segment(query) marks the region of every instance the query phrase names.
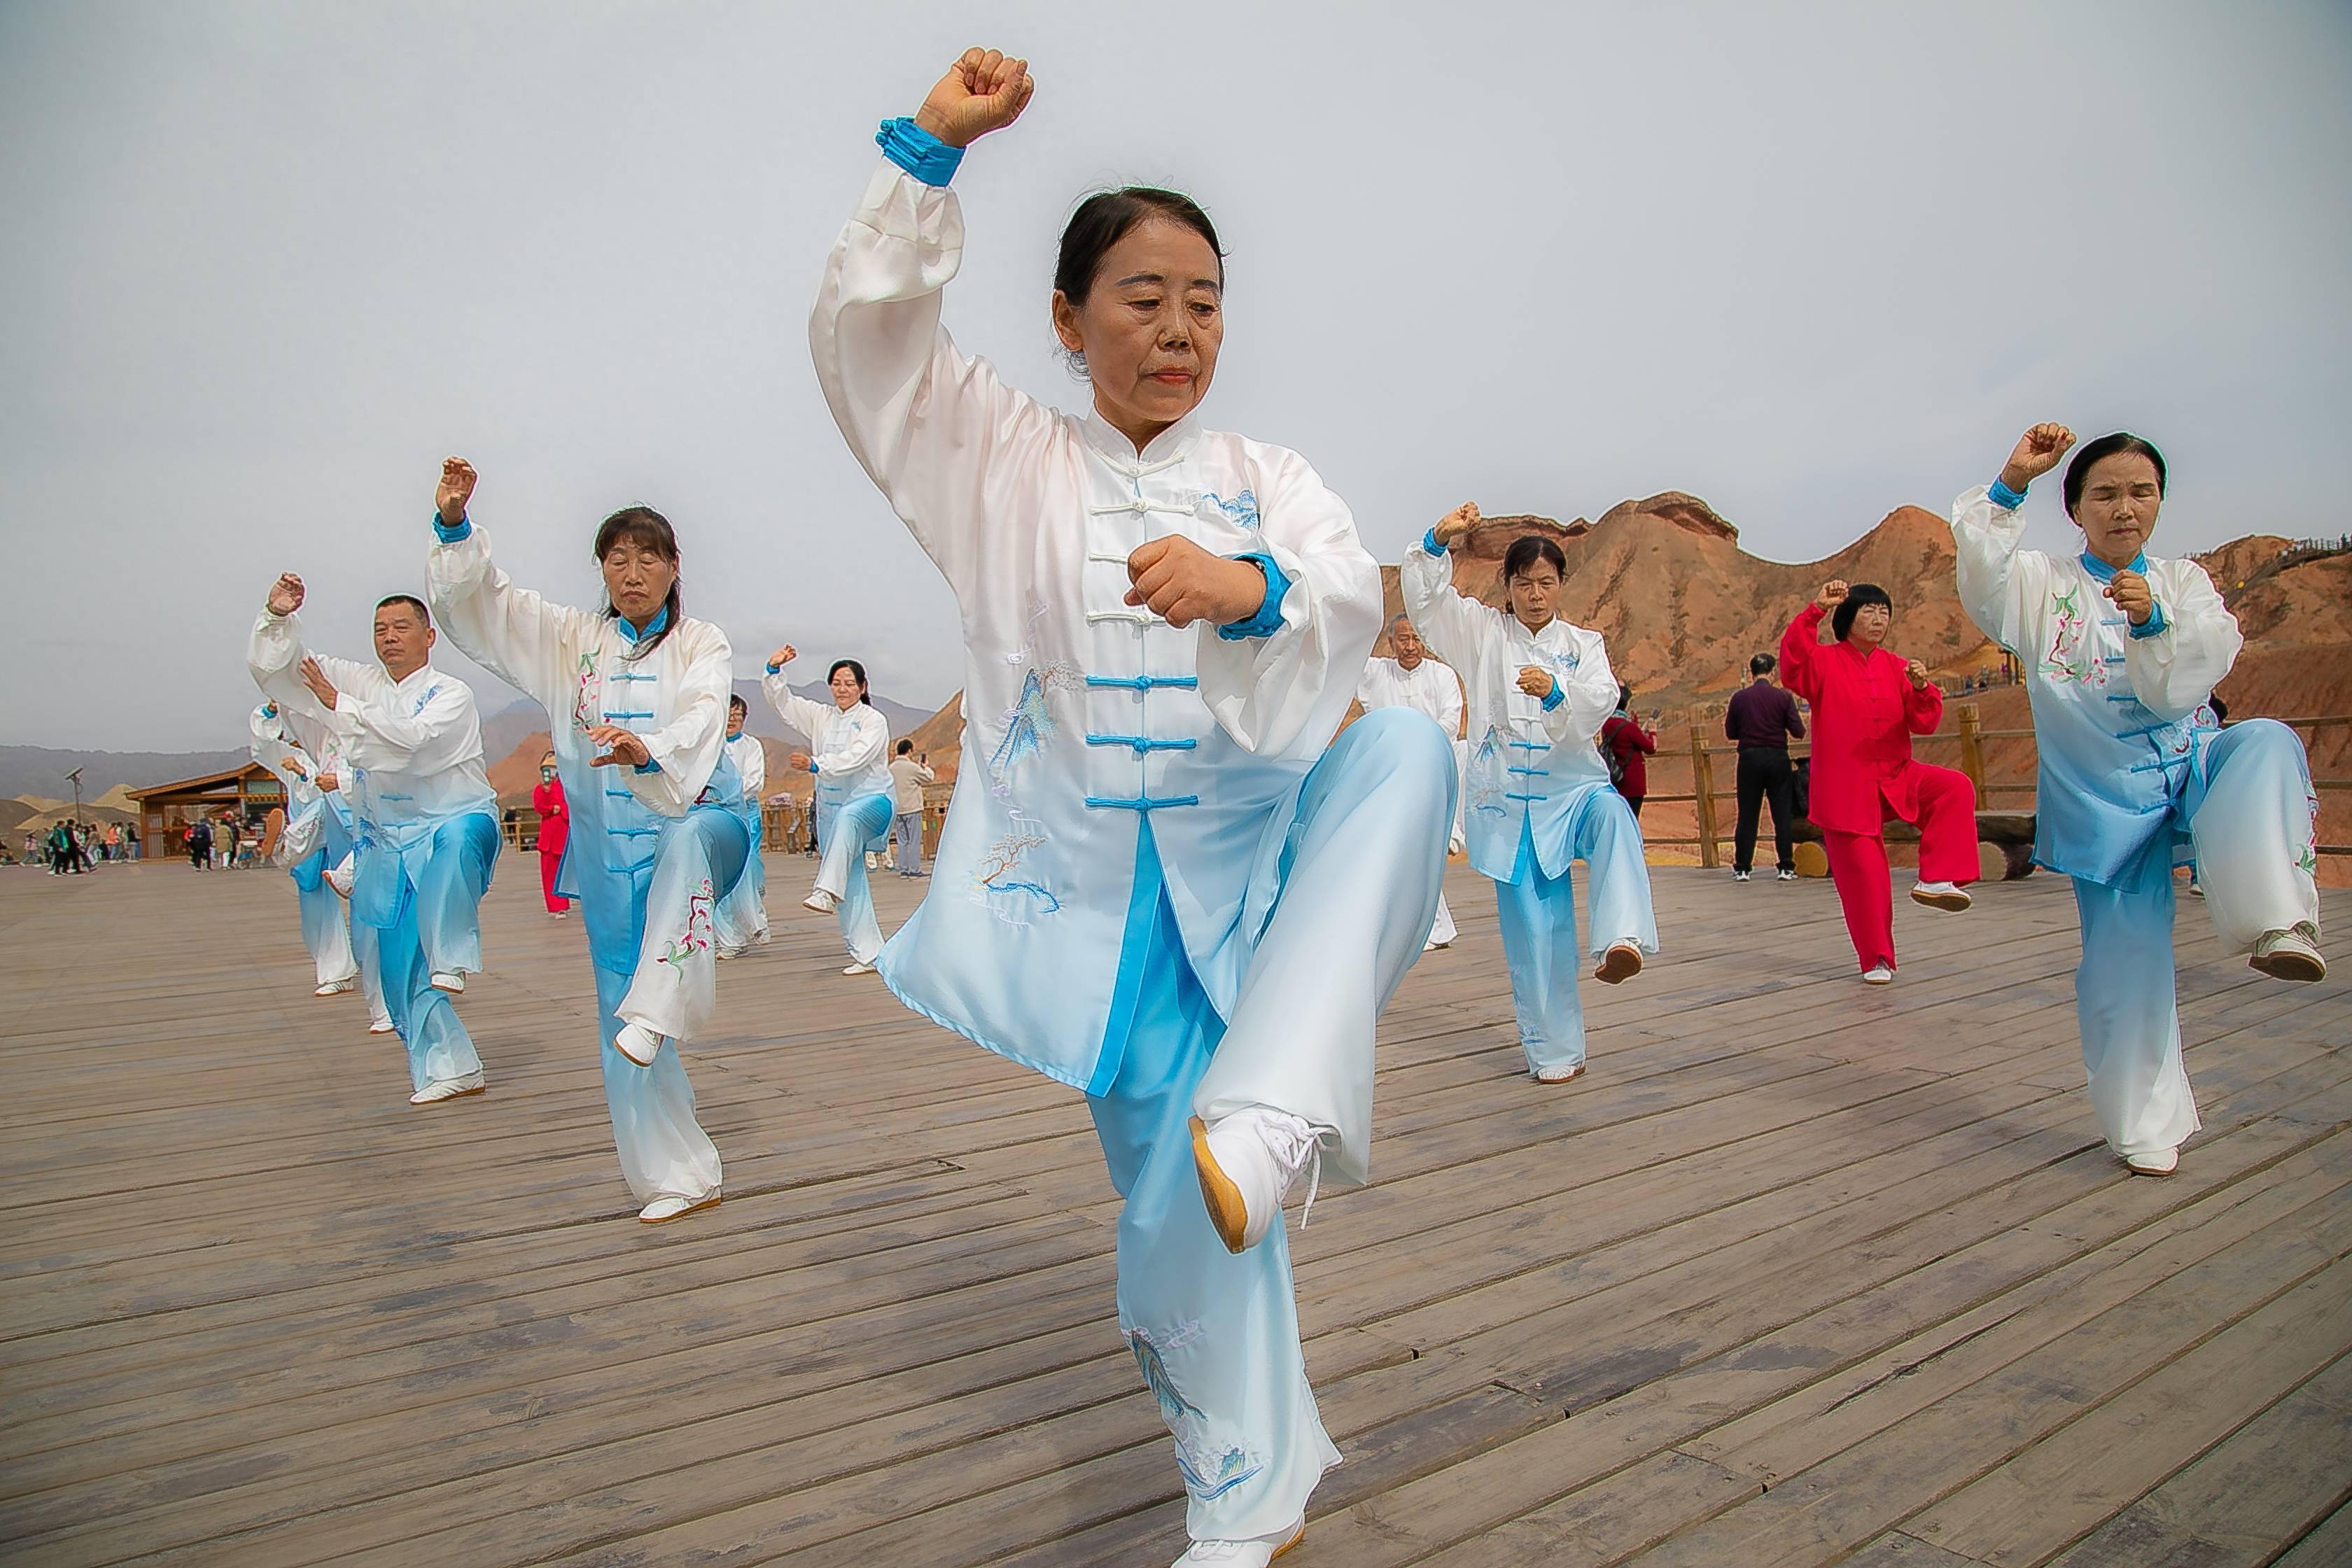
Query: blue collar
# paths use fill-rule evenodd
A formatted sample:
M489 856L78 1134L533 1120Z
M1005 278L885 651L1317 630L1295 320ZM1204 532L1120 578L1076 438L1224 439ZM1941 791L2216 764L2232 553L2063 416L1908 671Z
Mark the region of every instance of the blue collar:
M616 624L633 642L641 642L661 632L668 624L668 610L664 605L642 629L634 625L615 610L614 616Z
M2119 569L2101 560L2086 549L2079 557L2080 562L2095 580L2104 583L2111 581ZM2143 552L2137 554L2126 569L2145 576L2147 569L2147 559Z

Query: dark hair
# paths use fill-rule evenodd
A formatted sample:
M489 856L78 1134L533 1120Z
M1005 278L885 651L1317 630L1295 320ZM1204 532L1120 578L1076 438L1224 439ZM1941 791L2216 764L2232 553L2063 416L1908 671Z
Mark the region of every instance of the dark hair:
M902 738L897 742L896 752L899 755L906 755L911 752L913 749L913 744L910 739Z
M1769 653L1759 653L1751 658L1748 667L1751 677L1769 675L1777 666L1777 658Z
M1630 709L1633 689L1629 685L1620 682L1618 689L1618 708L1622 710Z
M2074 515L2089 470L2100 460L2117 454L2135 453L2147 457L2155 468L2160 500L2166 488L2166 464L2160 452L2150 442L2126 432L2117 432L2091 440L2077 449L2068 465L2063 479L2063 504L2070 520Z
M601 523L593 543L593 558L600 563L614 545L625 541L650 548L672 566L674 576L663 605L667 617L660 631L635 645L625 657L628 663L640 659L656 649L676 629L682 616L680 582L676 570L680 560L675 531L665 516L646 506L629 506L613 513ZM608 602L604 612L606 618L619 619L619 611Z
M1853 620L1861 608L1867 605L1884 605L1892 613L1892 601L1884 589L1873 584L1858 583L1850 586L1843 599L1832 613L1831 619L1835 638L1842 642L1847 639Z
M730 694L729 701L729 709L730 712L739 709L743 710L748 716L748 704L746 700L740 694Z
M1081 201L1063 230L1054 279L1055 289L1075 305L1085 300L1108 251L1147 218L1160 217L1190 229L1205 240L1219 260L1219 282L1222 287L1223 253L1213 223L1195 201L1181 193L1150 187L1132 186L1093 193Z
M378 611L396 604L413 607L422 624L429 629L432 624L429 609L423 600L414 595L405 594L394 594L379 601L375 607Z
M1526 574L1539 561L1549 561L1563 579L1568 572L1564 553L1553 540L1540 535L1525 535L1515 540L1508 548L1504 558L1501 578L1507 584L1512 579Z
M842 658L835 661L828 670L827 681L829 685L834 676L845 668L851 672L859 689L859 701L871 705L867 696L868 683L866 670L861 662L852 658Z

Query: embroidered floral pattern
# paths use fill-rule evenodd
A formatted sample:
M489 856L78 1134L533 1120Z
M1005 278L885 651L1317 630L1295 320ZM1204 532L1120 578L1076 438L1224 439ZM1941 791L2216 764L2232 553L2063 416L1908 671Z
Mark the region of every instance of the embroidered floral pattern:
M1245 489L1230 500L1220 498L1214 491L1203 492L1202 499L1204 503L1216 507L1234 527L1254 531L1259 528L1260 519L1257 504L1253 492Z
M1022 860L1028 851L1048 842L1037 820L1014 810L1009 831L987 847L971 874L970 897L1004 922L1026 927L1033 916L1054 914L1061 910L1061 900L1033 872L1025 872Z
M2084 658L2084 643L2090 626L2080 605L2081 584L2077 584L2062 592L2053 591L2051 613L2056 622L2049 648L2038 665L2038 671L2056 684L2077 684L2101 686L2106 684L2106 668L2102 660Z
M572 715L576 727L584 731L601 721L601 679L593 653L582 653L576 670L577 693Z
M709 953L713 948L711 916L714 886L709 878L705 878L688 899L687 917L681 935L667 940L665 951L657 961L678 968L698 953Z
M1006 658L1009 664L1026 667L1016 703L999 717L1005 731L989 757L986 770L992 793L1002 799L1010 795L1012 772L1020 763L1041 752L1058 725L1050 707L1053 692L1079 688L1083 683L1082 672L1067 665L1044 660L1037 649L1037 632L1047 613L1042 601L1032 600L1029 637L1023 647Z
M1473 812L1485 812L1501 815L1506 810L1501 782L1503 766L1496 731L1491 726L1472 754L1466 774L1468 809Z

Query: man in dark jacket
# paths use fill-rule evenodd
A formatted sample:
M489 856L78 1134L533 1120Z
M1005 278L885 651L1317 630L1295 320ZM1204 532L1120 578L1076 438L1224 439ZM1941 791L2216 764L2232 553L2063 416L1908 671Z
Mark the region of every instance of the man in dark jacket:
M1734 860L1735 880L1750 880L1760 804L1769 797L1774 820L1779 880L1794 880L1791 828L1795 814L1792 795L1793 773L1786 744L1790 738L1803 738L1805 731L1793 697L1770 679L1778 660L1770 653L1759 653L1750 659L1751 685L1733 696L1726 715L1726 735L1738 745L1737 773L1738 810Z

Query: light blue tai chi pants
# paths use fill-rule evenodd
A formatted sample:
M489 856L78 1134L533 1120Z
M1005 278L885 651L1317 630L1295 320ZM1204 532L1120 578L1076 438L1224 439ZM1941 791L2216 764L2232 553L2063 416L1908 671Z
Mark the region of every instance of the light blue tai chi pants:
M883 941L872 903L866 853L880 851L885 847L893 813L893 799L887 792L862 795L835 807L827 807L820 798L820 834L823 856L815 886L836 898L836 919L849 953L859 963L872 964L879 953Z
M1106 1092L1088 1100L1113 1184L1125 1200L1117 1230L1119 1326L1172 1434L1194 1539L1238 1539L1270 1533L1296 1522L1321 1474L1340 1458L1324 1428L1303 1366L1286 1230L1278 1222L1258 1245L1234 1256L1221 1242L1202 1204L1188 1121L1256 1103L1302 1116L1360 1168L1370 1132L1375 1017L1420 952L1436 904L1452 813L1453 763L1442 731L1422 714L1381 710L1346 731L1307 776L1281 866L1282 889L1251 956L1229 1024L1219 1016L1188 962L1147 815L1139 836L1135 884L1119 966L1136 998L1117 1073Z
M442 820L404 853L372 837L362 847L353 897L352 918L373 928L384 1005L408 1053L414 1090L483 1070L476 1049L446 994L430 985L432 973L481 968L478 907L500 845L497 822L486 813L471 813Z
M2103 1136L2120 1155L2151 1153L2176 1148L2201 1126L2183 1060L2178 1013L2173 935L2175 903L2170 833L2158 834L2119 888L2074 879L2084 953L2075 976L2078 1024L2090 1097ZM2190 833L2207 910L2218 936L2234 951L2247 951L2264 933L2316 921L2307 759L2300 741L2289 727L2255 719L2226 729L2206 742L2174 805Z
M654 856L635 869L583 865L567 852L567 872L581 900L596 980L604 1080L618 1156L625 1178L640 1205L668 1194L697 1202L720 1188L720 1155L697 1119L694 1093L674 1042L693 1035L715 995L713 910L738 884L750 862L750 831L740 815L722 806L698 805L680 818L660 818ZM663 1037L652 1067L639 1067L613 1044L625 1021L637 1022Z
M1578 942L1571 870L1566 867L1556 879L1545 875L1535 853L1531 827L1524 825L1512 881L1496 883L1499 920L1521 1045L1530 1071L1575 1067L1587 1058L1579 980L1585 955ZM1571 837L1571 858L1586 861L1593 957L1617 943L1629 942L1649 953L1658 950L1654 917L1640 827L1628 805L1613 789L1591 793Z
M289 867L289 874L297 888L300 925L305 946L313 957L317 985L324 985L350 980L361 972L354 952L349 911L344 900L324 880L324 873L351 851L352 836L339 816L323 799L310 808L321 814L319 849Z

